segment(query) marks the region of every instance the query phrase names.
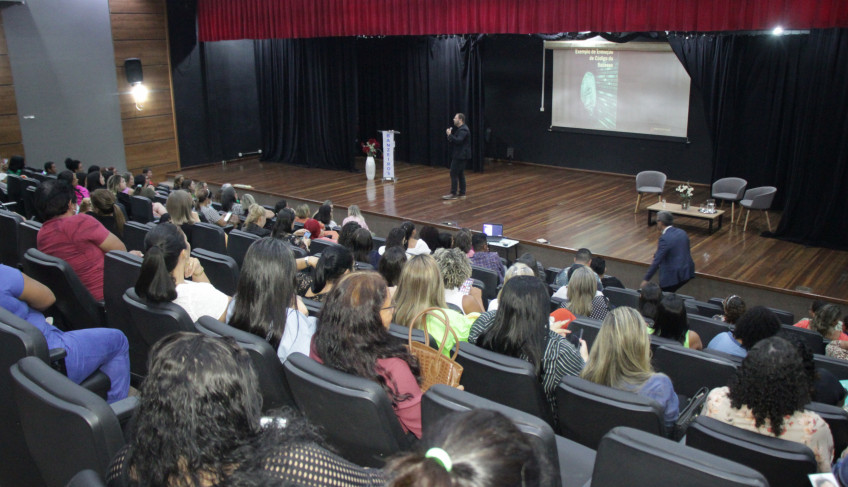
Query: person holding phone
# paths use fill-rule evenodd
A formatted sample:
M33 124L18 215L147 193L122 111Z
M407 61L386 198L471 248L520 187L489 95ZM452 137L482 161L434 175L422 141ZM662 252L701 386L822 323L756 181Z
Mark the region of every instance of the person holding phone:
M525 360L533 364L537 375L541 381L546 398L556 418L556 406L555 390L565 375L576 376L580 374L590 356L586 342L578 337L576 346L564 338L571 333L563 327L563 322L549 323L549 297L546 285L534 276L517 276L508 280L501 291L498 310L484 312L472 325L468 339L470 343L495 352Z

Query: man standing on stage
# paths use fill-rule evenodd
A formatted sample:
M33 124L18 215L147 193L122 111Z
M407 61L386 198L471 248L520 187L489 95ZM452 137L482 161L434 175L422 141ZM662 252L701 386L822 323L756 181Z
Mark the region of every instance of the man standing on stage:
M464 174L464 170L468 162L472 158L471 145L471 136L469 128L465 124L465 116L461 113L457 113L454 118L453 121L455 127L446 129L447 137L452 147L451 154L450 177L451 175L451 193L441 198L447 200L460 199L465 199L466 195L466 183Z
M670 212L660 211L657 215L657 225L661 233L656 251L652 262L645 276L641 286L645 286L659 267L659 285L664 292L675 292L687 282L695 277L695 266L690 251L690 244L688 236L685 231L672 226L673 216Z

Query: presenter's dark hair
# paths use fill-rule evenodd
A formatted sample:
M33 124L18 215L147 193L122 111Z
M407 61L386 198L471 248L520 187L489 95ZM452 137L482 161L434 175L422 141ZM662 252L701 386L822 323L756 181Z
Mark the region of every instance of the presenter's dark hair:
M397 286L403 267L407 260L406 252L399 246L386 248L378 265L378 271L386 280L389 287Z
M34 198L34 204L37 215L43 223L55 217L65 214L68 210L70 202L76 203L76 196L74 188L65 180L66 178L45 181L36 187Z
M311 289L314 294L320 293L328 282L334 282L344 275L346 271L352 271L354 262L352 253L347 248L336 245L332 245L324 249L316 265L314 277Z
M684 344L688 330L687 315L683 299L675 294L663 296L659 304L653 326L654 334L663 338L669 338Z
M229 325L264 338L276 351L285 330L288 308L295 308L296 290L295 276L296 272L295 259L287 244L282 240L270 237L265 237L251 244L245 256L238 282L234 304L234 312Z
M462 113L457 113L456 116L464 123L466 119L465 115Z
M179 262L180 253L187 248L185 236L179 227L171 223L161 223L150 230L145 238L144 258L139 276L135 286L135 291L140 298L156 303L173 301L177 296L175 284L171 274Z
M498 412L480 409L462 412L453 412L443 417L430 429L426 430L422 439L415 451L395 457L385 467L390 479L387 485L391 487L426 486L476 487L480 486L495 487L519 486L534 487L545 485L554 485L552 470L545 453L536 448L509 418ZM437 459L426 456L427 450L440 447L449 457L453 467L448 471Z

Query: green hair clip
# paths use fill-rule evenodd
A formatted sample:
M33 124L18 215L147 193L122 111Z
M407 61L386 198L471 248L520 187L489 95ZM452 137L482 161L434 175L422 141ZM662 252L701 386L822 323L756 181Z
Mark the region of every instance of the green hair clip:
M452 462L450 457L448 453L444 450L440 448L431 448L426 452L425 457L433 459L442 465L444 469L448 472L450 472L452 468Z

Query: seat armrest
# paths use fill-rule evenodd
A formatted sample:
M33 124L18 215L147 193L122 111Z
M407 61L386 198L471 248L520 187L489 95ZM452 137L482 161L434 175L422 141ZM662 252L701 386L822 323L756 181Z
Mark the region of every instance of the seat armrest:
M138 397L134 396L130 396L128 397L110 404L110 406L118 419L122 424L132 416L139 403Z
M49 357L49 365L55 370L66 376L67 376L67 370L65 360L67 353L66 349L62 348L55 348L48 351Z

